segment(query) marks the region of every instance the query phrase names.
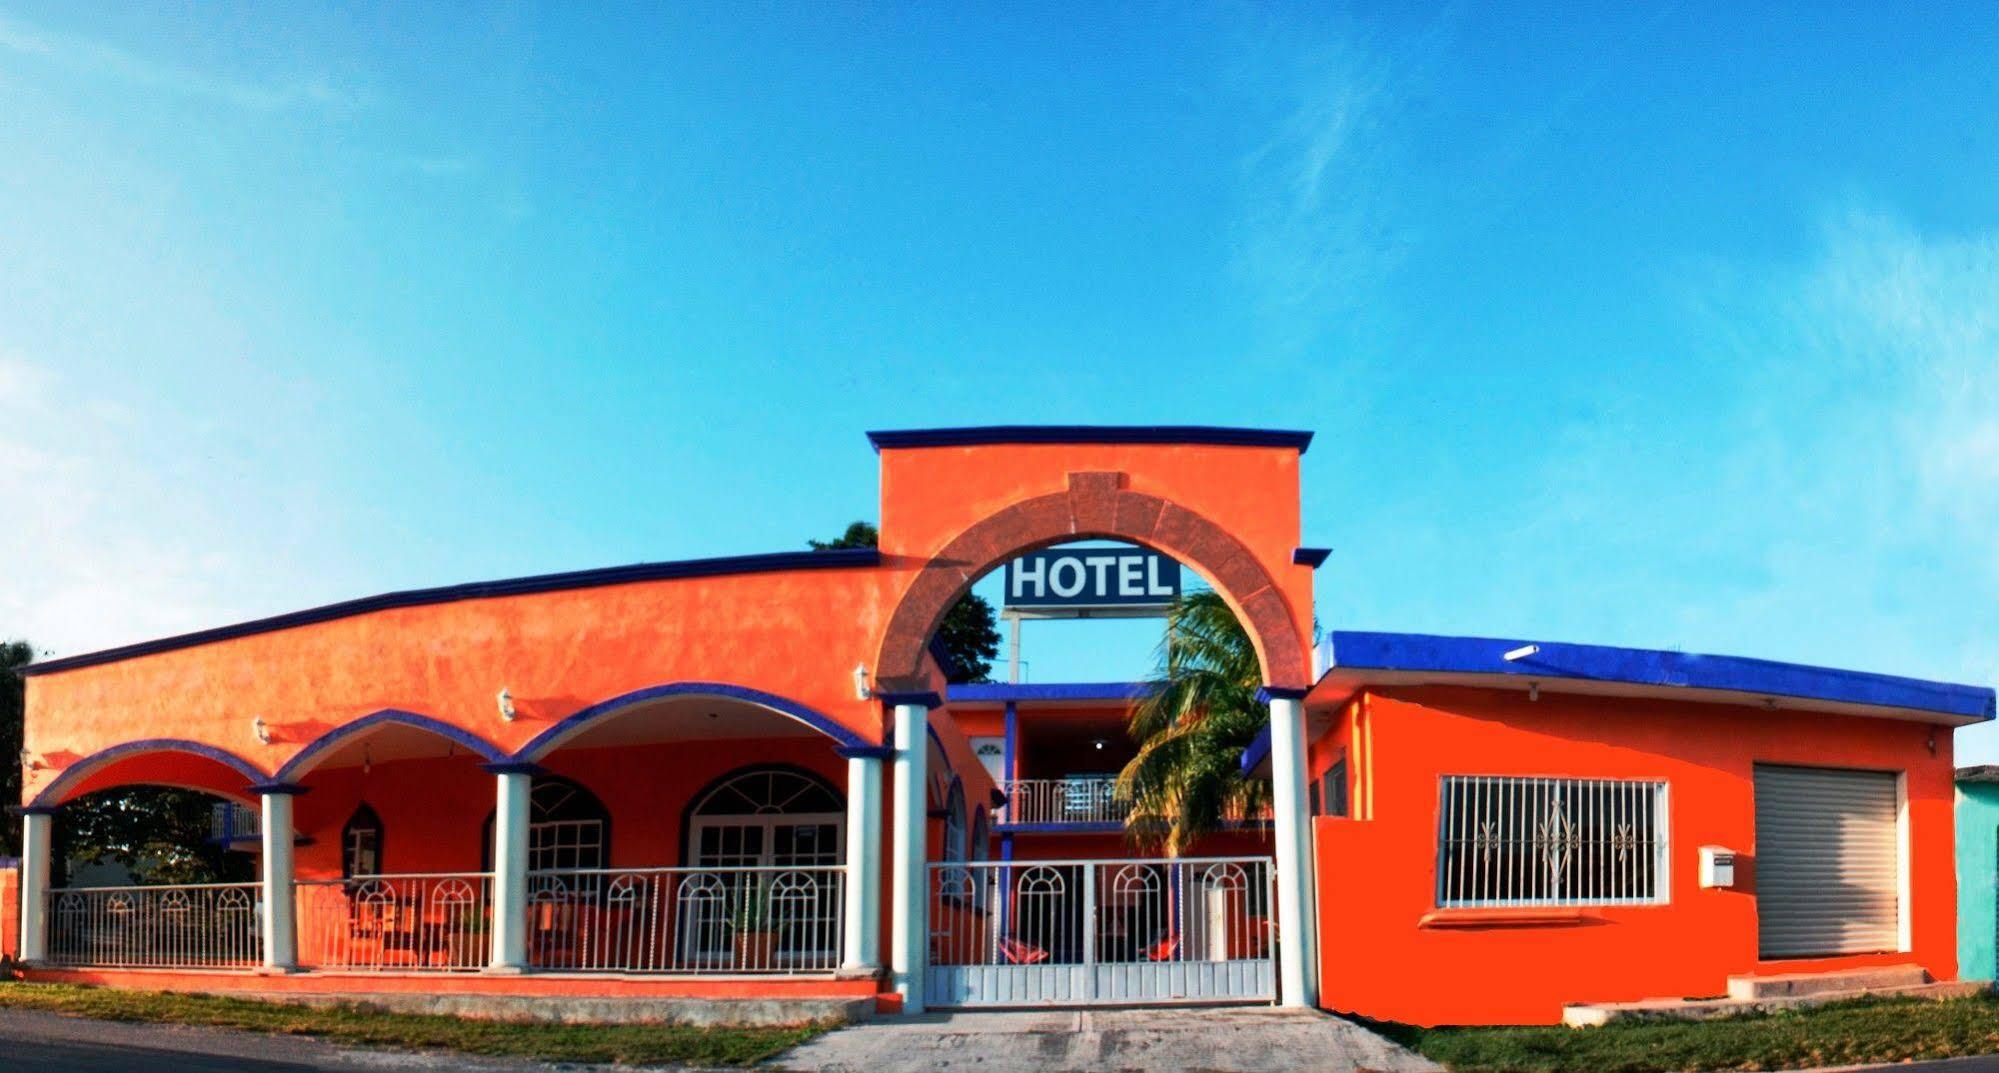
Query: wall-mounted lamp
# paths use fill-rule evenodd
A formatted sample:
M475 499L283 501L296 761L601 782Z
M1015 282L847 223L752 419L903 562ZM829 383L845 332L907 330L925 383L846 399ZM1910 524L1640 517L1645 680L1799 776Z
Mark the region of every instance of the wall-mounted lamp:
M517 714L516 707L508 689L502 688L496 696L498 712L503 721L510 722L515 721Z
M1540 650L1539 644L1529 644L1505 652L1502 657L1504 661L1515 662L1536 655Z
M855 695L857 700L865 701L871 698L873 694L868 682L868 675L866 665L857 663L852 672Z
M1107 740L1102 738L1095 738L1090 741L1091 747L1095 750L1102 750L1106 748L1107 744Z
M261 715L253 719L253 734L260 743L268 745L272 740L269 726Z

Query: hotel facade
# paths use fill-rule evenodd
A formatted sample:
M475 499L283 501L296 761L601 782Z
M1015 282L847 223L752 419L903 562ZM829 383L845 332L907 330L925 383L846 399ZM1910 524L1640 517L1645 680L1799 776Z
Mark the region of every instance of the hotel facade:
M1047 1004L1281 1003L1415 1023L1553 1023L1569 1004L1722 994L1734 978L1891 968L1957 978L1951 730L1993 718L1991 689L1748 659L1515 639L1314 630L1313 573L1326 556L1301 534L1300 473L1310 434L1246 429L1006 427L871 433L880 463L880 547L645 564L390 594L29 667L19 893L17 951L31 978L204 991L449 994L728 1001L847 999L879 1012ZM1135 683L953 683L933 640L941 619L977 578L1026 554L1087 540L1149 548L1195 573L1233 608L1256 648L1269 724L1243 768L1269 784L1270 808L1171 858L1133 848L1110 778L1132 751L1123 723L1145 687ZM134 783L197 788L220 798L215 837L257 855L250 883L135 887L58 886L49 835L66 801ZM1368 539L1358 506L1343 538Z

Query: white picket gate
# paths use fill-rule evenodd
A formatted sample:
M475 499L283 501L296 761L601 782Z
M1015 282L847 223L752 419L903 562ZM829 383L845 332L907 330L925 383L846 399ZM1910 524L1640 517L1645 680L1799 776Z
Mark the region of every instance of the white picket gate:
M930 955L925 977L925 1002L931 1007L1271 1002L1275 997L1272 863L1269 857L1102 859L936 863L930 866Z

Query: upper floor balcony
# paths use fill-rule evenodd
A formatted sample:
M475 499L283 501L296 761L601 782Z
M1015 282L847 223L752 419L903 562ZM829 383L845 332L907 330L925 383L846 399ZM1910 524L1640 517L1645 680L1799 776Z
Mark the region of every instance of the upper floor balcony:
M1121 828L1132 813L1129 804L1118 799L1114 791L1117 776L1113 774L1089 774L1055 778L1003 779L998 785L1007 802L996 814L995 823L1002 827L1043 827L1089 829ZM1269 820L1268 810L1260 810L1254 815L1233 814L1225 818L1229 824L1243 824Z

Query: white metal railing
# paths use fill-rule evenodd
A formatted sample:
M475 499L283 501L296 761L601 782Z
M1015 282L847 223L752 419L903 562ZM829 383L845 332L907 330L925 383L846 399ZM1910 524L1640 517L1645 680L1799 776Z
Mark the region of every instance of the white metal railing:
M930 865L930 998L944 1005L1062 1001L1214 1000L1267 998L1273 992L1272 866L1267 856L1064 861L962 862Z
M218 802L211 807L211 840L221 843L226 847L233 842L260 839L262 830L262 810L231 802Z
M1118 800L1114 792L1115 775L1102 775L1049 779L1020 779L1004 781L999 785L1006 799L1000 822L1011 824L1123 824L1130 812L1129 805Z
M794 974L831 972L840 965L845 867L838 865L781 866L539 870L529 875L527 941L529 965L550 970L678 974Z
M55 888L46 893L47 959L57 965L117 968L217 968L260 966L263 950L257 910L262 894L261 883Z
M1441 907L1555 906L1658 903L1666 897L1666 783L1653 781L1473 776L1447 776L1440 780L1437 904Z
M490 915L492 878L490 873L413 873L357 876L339 880L303 880L296 885L300 965L331 970L373 972L440 972L481 970L490 963Z

